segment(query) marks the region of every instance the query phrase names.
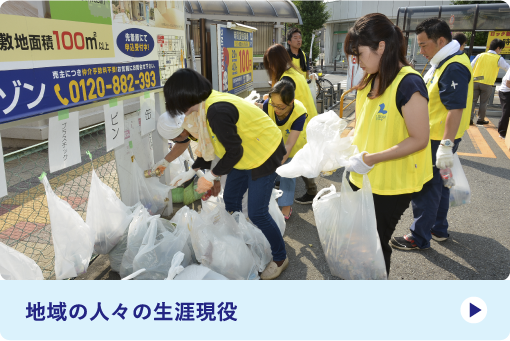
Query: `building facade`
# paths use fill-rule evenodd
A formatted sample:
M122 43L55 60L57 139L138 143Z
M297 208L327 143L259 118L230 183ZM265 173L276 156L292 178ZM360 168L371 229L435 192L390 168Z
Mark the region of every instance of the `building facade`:
M423 1L419 2L415 1L353 1L337 0L335 1L327 1L327 7L331 15L326 25L324 37L324 61L325 65L332 65L336 59L338 65L346 64L346 59L343 50L343 45L347 32L357 19L367 14L376 12L384 14L396 24L397 15L399 7L416 6L438 6L451 5L451 1Z

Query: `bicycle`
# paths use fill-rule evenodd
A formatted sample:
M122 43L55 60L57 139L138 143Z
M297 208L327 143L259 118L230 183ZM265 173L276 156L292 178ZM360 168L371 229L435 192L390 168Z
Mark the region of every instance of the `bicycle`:
M334 88L332 83L329 80L325 79L323 74L321 70L320 69L317 73L317 74L319 78L316 82L316 98L319 99L323 91L326 95L330 90L330 88Z

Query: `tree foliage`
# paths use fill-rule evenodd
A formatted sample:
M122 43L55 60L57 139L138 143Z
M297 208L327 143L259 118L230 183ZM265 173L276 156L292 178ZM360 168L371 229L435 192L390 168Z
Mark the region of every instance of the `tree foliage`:
M489 32L476 32L474 40L474 46L486 46ZM471 1L455 0L450 2L454 5L458 5L479 4L487 4L504 3L504 1ZM467 38L466 46L470 46L472 32L464 32Z
M330 14L327 10L326 2L321 1L293 1L301 16L304 25L298 25L294 24L289 27L298 27L302 33L302 49L308 57L310 49L312 34L316 31L323 28L324 25L330 17ZM320 54L319 45L314 43L312 54L312 61ZM317 38L313 41L316 42Z

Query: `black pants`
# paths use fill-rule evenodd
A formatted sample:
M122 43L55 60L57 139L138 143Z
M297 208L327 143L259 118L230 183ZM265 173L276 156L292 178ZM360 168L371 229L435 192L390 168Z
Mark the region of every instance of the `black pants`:
M503 92L499 91L499 96L502 108L502 115L498 125L498 131L501 136L506 137L508 125L509 125L510 113L510 92Z
M412 197L412 193L407 194L395 195L383 195L373 194L375 212L376 216L377 228L381 245L388 276L390 271L390 264L392 248L389 244L392 235L401 217L410 204ZM350 182L349 182L353 190L356 191L360 189Z

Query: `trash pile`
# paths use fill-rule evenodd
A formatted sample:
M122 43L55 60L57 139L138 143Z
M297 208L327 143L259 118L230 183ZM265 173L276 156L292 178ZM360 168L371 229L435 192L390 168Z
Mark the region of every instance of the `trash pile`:
M270 245L263 233L247 219L247 203L245 213L228 214L221 198L212 197L204 205L200 213L184 206L169 220L162 218L158 213L164 210L166 201L172 187L161 184L157 178L145 178L142 170L134 160L132 169L133 185L138 194L139 202L131 207L124 204L110 187L101 181L93 169L88 202L86 222L67 202L55 195L45 173L40 178L46 191L55 253L55 279L73 278L86 272L93 253L108 255L112 270L119 273L122 279L147 280L256 280L272 259ZM41 270L34 261L19 252L0 243L0 279L43 279ZM275 200L282 193L275 189L269 207L282 233L285 229L285 222Z

